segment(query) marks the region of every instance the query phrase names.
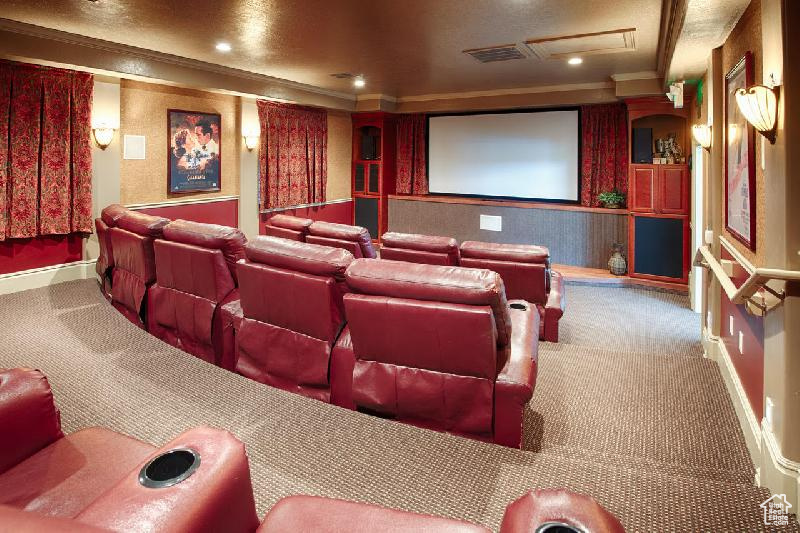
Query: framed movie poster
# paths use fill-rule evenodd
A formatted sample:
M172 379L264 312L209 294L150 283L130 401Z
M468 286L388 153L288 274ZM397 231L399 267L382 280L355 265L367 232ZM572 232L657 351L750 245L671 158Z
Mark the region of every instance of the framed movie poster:
M755 158L754 129L747 121L740 111L736 101L735 94L738 89L751 87L754 80L753 55L748 51L726 76L725 94L725 183L726 213L725 217L726 229L738 240L755 251L756 222L755 201Z
M180 193L204 191L221 191L221 116L217 114L168 109L168 193Z

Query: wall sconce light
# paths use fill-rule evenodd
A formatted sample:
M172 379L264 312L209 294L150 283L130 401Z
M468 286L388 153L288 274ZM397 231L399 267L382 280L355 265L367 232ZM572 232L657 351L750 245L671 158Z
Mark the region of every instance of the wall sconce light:
M756 85L746 89L740 89L736 91L735 95L738 107L744 116L750 124L773 144L775 144L777 111L777 88L772 88L762 85Z
M260 136L257 134L253 134L249 135L243 135L244 139L245 145L248 151L254 150L258 145L259 140Z
M94 139L99 148L105 150L109 146L113 139L116 129L111 127L103 126L99 126L92 129Z
M697 143L705 149L709 151L712 143L712 126L707 124L696 124L692 126L692 133L693 137Z

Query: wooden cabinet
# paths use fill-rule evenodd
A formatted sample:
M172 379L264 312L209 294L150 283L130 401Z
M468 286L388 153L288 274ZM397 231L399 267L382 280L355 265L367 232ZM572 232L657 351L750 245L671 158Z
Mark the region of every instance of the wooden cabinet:
M655 165L633 164L630 166L629 197L629 211L641 213L662 214L689 215L689 171L687 165Z
M373 239L379 241L381 235L387 231L388 223L388 196L395 193L396 187L395 163L396 125L395 116L389 113L376 112L352 114L353 128L353 151L351 192L354 202L354 224L368 229Z

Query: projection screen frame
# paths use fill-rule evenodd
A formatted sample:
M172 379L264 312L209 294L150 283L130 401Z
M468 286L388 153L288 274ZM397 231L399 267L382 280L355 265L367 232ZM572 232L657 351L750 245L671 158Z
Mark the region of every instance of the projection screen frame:
M426 168L426 178L429 189L428 195L443 196L458 198L470 198L494 200L508 200L520 202L560 204L581 206L582 176L582 111L580 106L559 106L556 107L522 108L517 109L483 110L426 114L425 142ZM576 110L578 122L577 127L578 131L577 148L577 201L547 198L533 198L514 196L502 196L460 193L450 193L430 192L430 140L429 136L430 130L430 119L438 117L507 114L538 113Z

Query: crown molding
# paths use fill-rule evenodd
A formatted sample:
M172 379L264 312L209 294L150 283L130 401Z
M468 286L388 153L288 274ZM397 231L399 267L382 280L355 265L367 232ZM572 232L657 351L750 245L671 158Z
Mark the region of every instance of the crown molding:
M369 94L357 95L356 100L360 102L363 101L382 100L387 101L393 103L397 103L398 99L392 96L379 93L373 93Z
M355 102L357 97L352 94L331 90L267 75L164 53L93 38L7 19L0 18L0 31L66 44L84 47L113 54L122 54L131 57L163 64L186 68L252 81L271 83L282 87L334 98ZM119 72L123 76L128 73L135 79L146 79L147 76L133 72ZM261 97L269 95L255 95Z
M614 82L594 82L592 83L568 84L558 85L491 90L448 93L430 94L401 97L396 98L397 103L443 100L463 99L474 98L513 95L536 94L558 92L563 92L600 89L614 89Z
M660 78L659 73L655 71L643 71L639 72L625 73L615 74L611 75L611 78L614 82L627 81L649 79L653 79Z

